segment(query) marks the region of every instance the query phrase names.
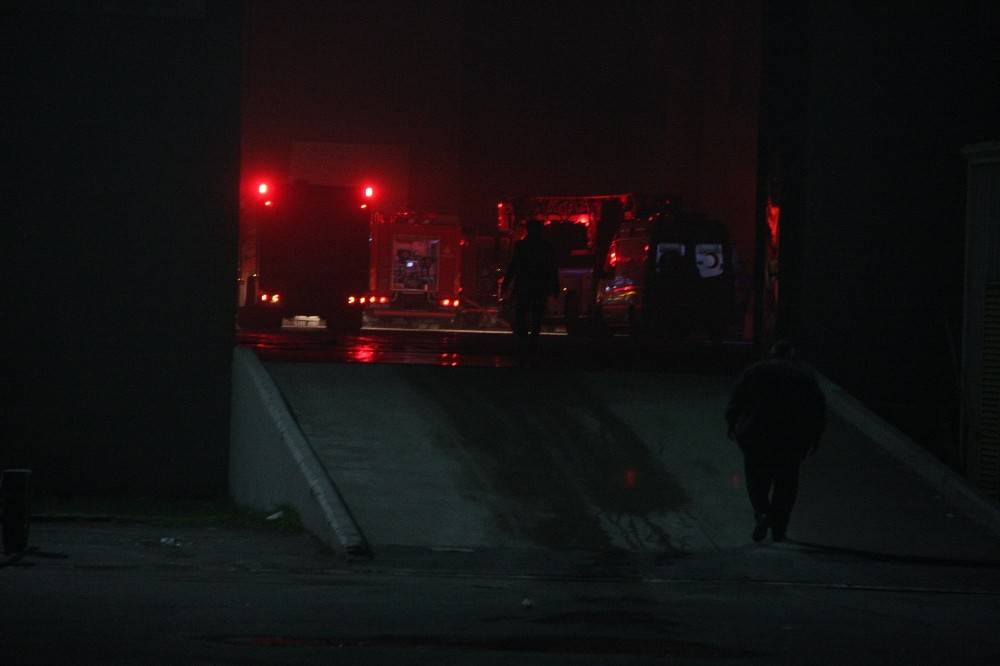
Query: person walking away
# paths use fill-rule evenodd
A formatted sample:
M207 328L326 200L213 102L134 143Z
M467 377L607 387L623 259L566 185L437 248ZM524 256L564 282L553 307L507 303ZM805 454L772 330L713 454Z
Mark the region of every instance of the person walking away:
M535 351L548 297L559 295L558 271L553 247L542 235L542 223L538 220L527 220L525 237L515 243L511 258L501 283L501 290L505 295L511 289L514 302L514 331L520 351Z
M729 438L736 441L743 454L746 486L755 517L752 539L756 542L763 540L770 528L774 542L783 541L799 488L799 468L805 457L815 451L827 422L825 398L813 372L796 359L794 347L786 341L778 341L769 352L767 358L747 368L735 384L726 412Z

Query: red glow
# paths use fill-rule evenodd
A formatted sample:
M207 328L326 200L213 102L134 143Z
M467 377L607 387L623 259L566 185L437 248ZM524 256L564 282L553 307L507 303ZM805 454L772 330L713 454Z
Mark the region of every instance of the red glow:
M612 267L616 266L617 262L617 256L616 252L611 252L609 256L609 263Z
M259 194L265 194L269 191L269 187L267 183L262 183L258 184L257 190Z
M499 202L497 205L498 210L499 209L502 209L504 206L503 202Z
M268 300L268 294L264 293L265 294L261 294L260 299L263 302L267 302Z
M354 304L356 301L357 300L355 296L349 296L347 299L348 304Z
M451 304L451 300L449 299L443 299L441 302L442 305L447 307L448 306Z
M376 350L374 346L370 344L361 344L351 350L351 357L355 362L369 363L375 360Z
M460 305L460 301L456 299L456 300L453 301L453 307L457 307Z
M362 209L366 209L367 208L367 204L361 204L360 208Z
M626 488L635 488L637 485L638 470L631 468L624 471L624 484Z
M380 297L379 298L379 303L383 304L387 303L388 299L386 296L382 296Z
M374 187L369 185L364 188L364 197L367 198L372 198L374 195Z
M280 294L273 294L270 299L272 303L277 303L279 302L281 298Z
M273 204L274 203L270 200L268 200L264 202L264 205L267 207L271 207Z
M780 220L780 206L768 200L766 207L766 219L772 242L776 244L778 239Z

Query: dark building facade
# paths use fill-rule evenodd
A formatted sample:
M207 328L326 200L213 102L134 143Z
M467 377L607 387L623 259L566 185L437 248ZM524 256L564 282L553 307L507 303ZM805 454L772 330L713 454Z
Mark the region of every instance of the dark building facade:
M765 3L761 105L760 211L770 191L781 204L780 304L773 334L796 339L822 371L947 462L960 467L959 433L964 232L967 177L963 146L1000 136L1000 108L995 78L1000 66L996 36L1000 23L997 4L986 2L921 4L812 2L808 3ZM758 233L766 240L766 226L762 215Z
M4 347L4 439L0 467L32 467L38 493L209 495L225 492L230 367L234 329L233 317L239 150L239 69L241 8L238 3L195 1L164 3L18 3L3 12L5 40L14 53L8 64L10 98L4 126L13 172L4 199L7 341Z

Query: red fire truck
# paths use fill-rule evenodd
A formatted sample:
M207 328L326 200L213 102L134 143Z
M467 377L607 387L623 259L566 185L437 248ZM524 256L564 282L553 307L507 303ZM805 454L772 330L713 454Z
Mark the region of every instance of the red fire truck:
M236 323L245 328L275 328L298 321L317 325L322 322L329 328L355 329L361 326L360 312L347 306L348 296L363 289L368 269L369 214L365 188L319 186L301 181L286 184L262 181L246 187L253 190L245 199L241 217L239 267L239 306Z
M543 222L543 234L554 246L558 267L561 297L552 302L546 313L549 324L564 323L569 327L593 317L595 302L595 279L604 261L611 239L623 221L634 219L637 207L636 197L631 194L578 196L541 196L510 198L497 204L498 230L508 238L508 247L524 236L526 221L533 219Z
M368 290L350 294L347 299L350 305L364 312L365 323L370 325L398 320L422 320L455 321L463 310L462 265L466 243L458 217L450 214L408 211L402 211L390 216L373 213L371 217L369 251Z

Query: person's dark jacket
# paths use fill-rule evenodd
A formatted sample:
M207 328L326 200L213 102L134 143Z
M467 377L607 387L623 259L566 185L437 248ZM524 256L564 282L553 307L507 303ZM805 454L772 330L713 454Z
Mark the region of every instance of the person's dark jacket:
M735 385L726 412L729 437L735 440L744 451L803 457L817 447L827 422L825 398L812 371L796 362L784 359L769 359L755 364L746 369Z
M559 291L558 270L552 245L544 238L529 236L515 243L511 259L503 279L502 288L506 289L512 282L515 298L530 297L544 297L550 295L557 295Z

